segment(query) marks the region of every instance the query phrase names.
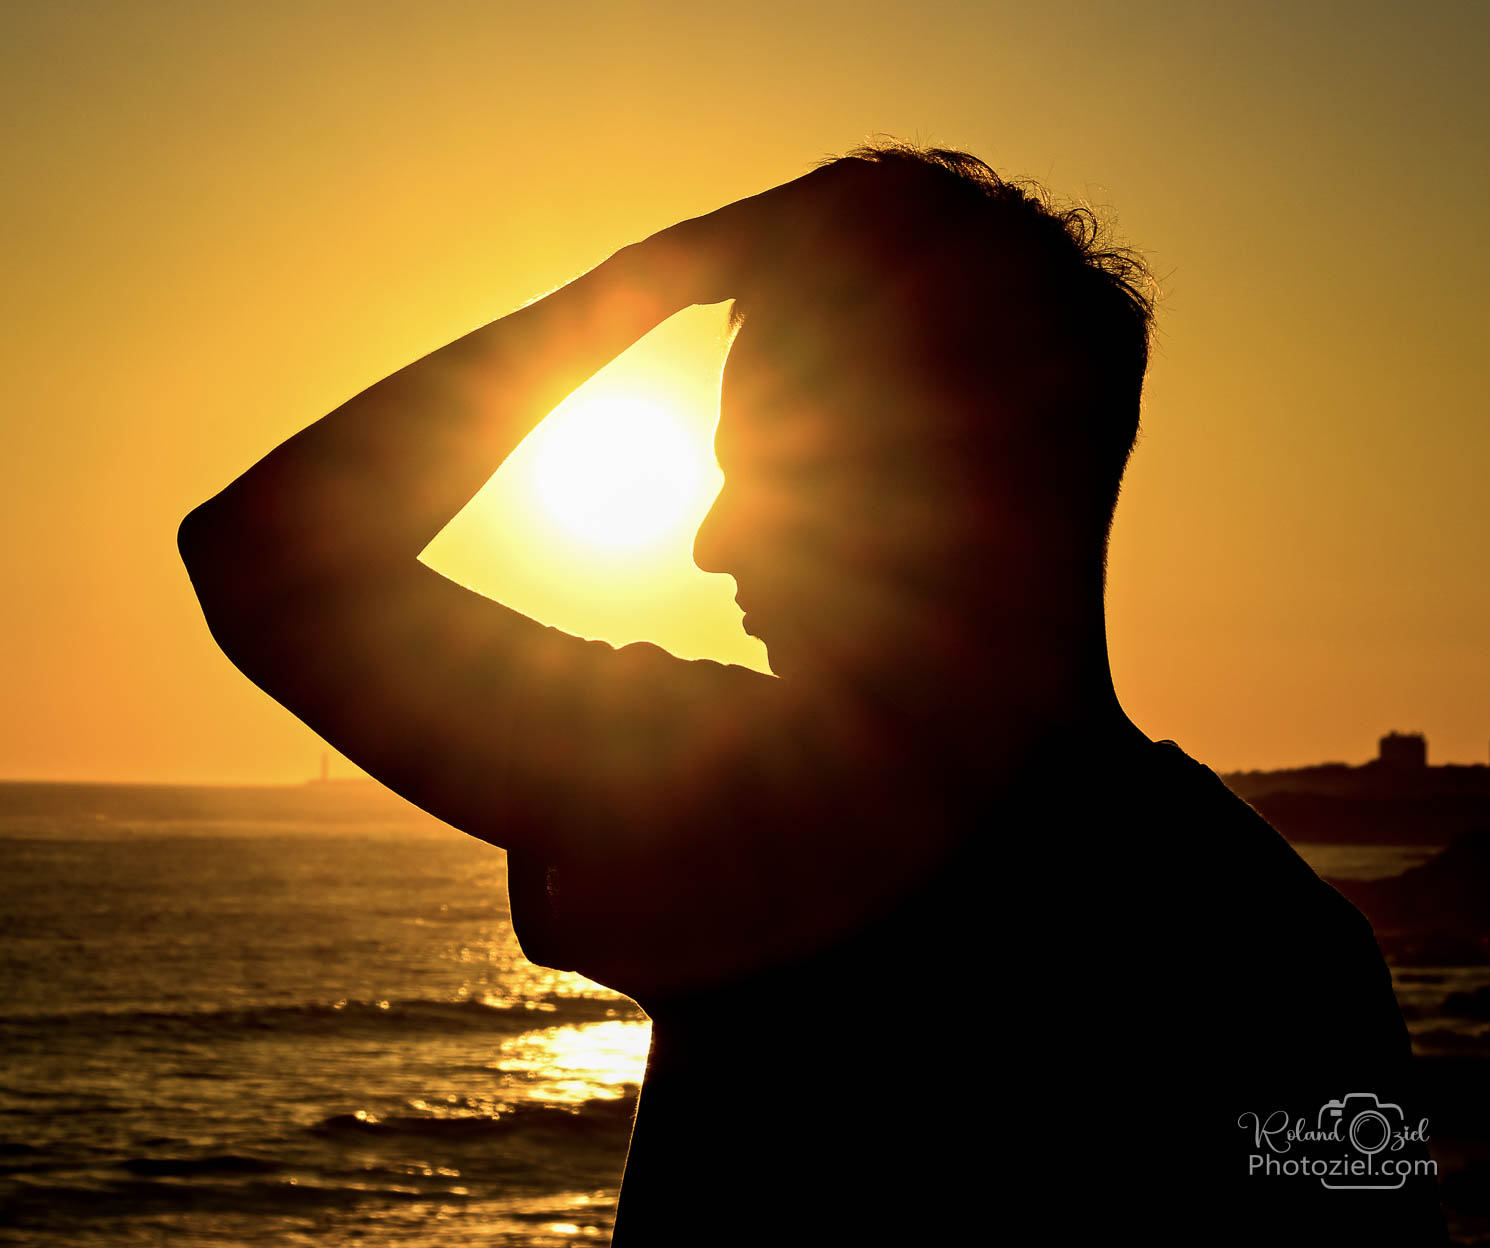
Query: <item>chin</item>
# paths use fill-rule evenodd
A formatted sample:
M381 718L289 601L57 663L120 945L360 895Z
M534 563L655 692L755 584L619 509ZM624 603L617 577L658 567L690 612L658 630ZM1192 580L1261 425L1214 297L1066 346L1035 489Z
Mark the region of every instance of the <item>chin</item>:
M792 647L778 643L774 644L761 639L766 648L767 663L773 675L782 678L799 674L802 668L801 655L794 651Z

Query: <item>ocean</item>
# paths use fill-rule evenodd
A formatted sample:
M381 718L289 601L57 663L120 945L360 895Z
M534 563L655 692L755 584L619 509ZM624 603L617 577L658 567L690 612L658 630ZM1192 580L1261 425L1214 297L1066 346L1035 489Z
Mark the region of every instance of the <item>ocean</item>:
M440 824L371 785L335 784L276 789L0 784L0 1243L24 1246L395 1244L402 1248L556 1245L607 1241L650 1029L634 1004L580 977L533 966L522 957L508 918L503 853ZM1490 967L1394 967L1394 976L1419 1052L1449 1080L1490 1072L1490 1025L1448 1002L1490 999ZM1490 1235L1478 1165L1490 1172L1490 1142L1462 1125L1435 1146L1471 1197L1453 1222L1457 1243ZM1422 861L1422 848L1317 846L1304 849L1321 873L1374 879ZM876 1024L893 1027L906 1010L887 986Z
M508 918L504 854L406 807L363 792L0 785L0 1053L0 1208L8 1242L22 1245L293 1244L327 1240L424 1248L456 1244L537 1245L606 1242L651 1028L632 1003L576 976L535 967L522 957Z

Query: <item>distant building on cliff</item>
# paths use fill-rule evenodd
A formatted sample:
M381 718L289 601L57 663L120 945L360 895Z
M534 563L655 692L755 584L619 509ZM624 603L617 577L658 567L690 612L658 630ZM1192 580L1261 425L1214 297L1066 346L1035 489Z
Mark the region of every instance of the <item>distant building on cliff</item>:
M1424 735L1419 733L1404 734L1393 731L1380 739L1377 763L1383 767L1399 770L1417 770L1427 767L1427 744Z
M1490 768L1483 764L1429 765L1425 734L1392 731L1379 739L1378 756L1356 766L1338 762L1278 770L1229 773L1222 777L1232 789L1250 802L1277 793L1307 794L1374 801L1475 798L1490 801ZM1490 824L1490 806L1485 819Z
M1428 766L1425 735L1392 731L1380 739L1378 756L1359 766L1333 763L1275 771L1232 773L1221 777L1232 790L1257 808L1285 838L1301 843L1312 842L1445 846L1464 833L1484 829L1490 835L1490 768L1483 764Z

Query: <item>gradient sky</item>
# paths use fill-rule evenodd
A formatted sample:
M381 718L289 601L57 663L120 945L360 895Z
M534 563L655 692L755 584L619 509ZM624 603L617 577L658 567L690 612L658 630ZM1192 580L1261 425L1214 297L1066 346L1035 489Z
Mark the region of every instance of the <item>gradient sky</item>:
M1387 729L1425 731L1432 761L1486 761L1490 745L1490 424L1486 408L1490 274L1490 5L1464 3L780 4L114 3L7 4L0 22L5 145L4 417L0 777L130 780L298 780L319 768L320 742L231 668L209 638L173 546L179 518L277 442L389 372L575 275L627 241L785 179L877 132L968 149L998 168L1114 209L1122 235L1147 252L1165 288L1140 442L1119 508L1110 568L1110 639L1117 689L1134 721L1220 770L1368 758ZM426 555L436 566L549 623L619 642L648 636L679 653L763 665L759 644L739 633L731 581L692 571L684 538L634 564L565 541L533 507L512 464ZM693 310L624 358L609 382L656 390L708 438L723 347L722 310Z

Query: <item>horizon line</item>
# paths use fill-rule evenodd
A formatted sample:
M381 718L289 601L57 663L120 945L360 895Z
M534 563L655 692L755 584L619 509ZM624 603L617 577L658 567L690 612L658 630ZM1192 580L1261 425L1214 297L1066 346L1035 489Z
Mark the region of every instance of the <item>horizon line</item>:
M0 785L59 785L167 788L237 788L270 789L332 787L347 783L368 785L385 790L393 796L402 796L372 776L359 774L323 777L315 774L298 780L185 780L34 777L0 776ZM1223 769L1207 764L1218 776L1263 775L1329 767L1363 768L1381 762L1374 756L1361 763L1330 760L1277 767L1235 767ZM1488 769L1490 764L1484 761L1463 762L1449 761L1425 763L1423 770L1452 767Z

